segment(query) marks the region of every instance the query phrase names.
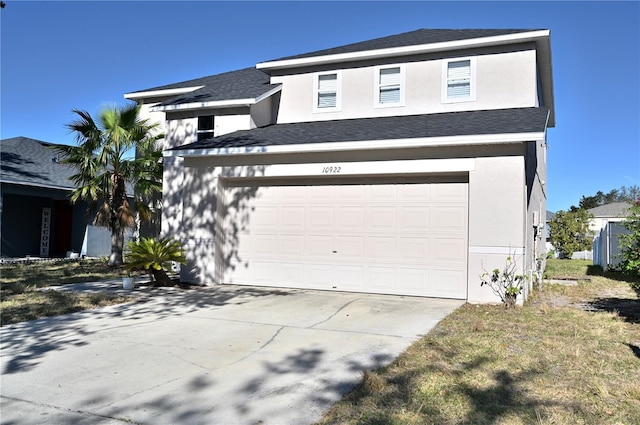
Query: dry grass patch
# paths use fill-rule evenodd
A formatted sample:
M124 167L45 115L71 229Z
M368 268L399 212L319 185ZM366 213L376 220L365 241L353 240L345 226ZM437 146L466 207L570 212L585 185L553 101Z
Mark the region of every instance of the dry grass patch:
M566 297L568 301L563 305L535 302L517 309L507 310L500 306L465 305L442 321L432 332L414 344L388 367L365 374L365 380L335 406L318 424L363 424L367 425L420 424L640 424L640 324L615 312L596 307L599 291L615 293L635 303L635 308L640 310L640 302L628 283L599 277L585 287L546 286L538 296L551 300L555 297ZM583 309L581 305L592 306L590 310Z
M79 260L77 261L51 262L43 262L8 264L0 265L0 284L3 290L5 290L12 285L37 288L73 283L78 283L122 276L124 272L122 268L115 268L108 266L106 260Z
M64 314L131 301L127 297L106 293L82 294L49 290L43 291L30 291L10 296L0 302L0 322L1 326L32 320Z
M123 272L120 268L110 268L105 261L97 260L82 260L70 262L42 262L27 264L9 264L0 266L0 325L4 325L74 312L87 309L116 304L128 301L126 297L106 293L90 294L80 294L54 291L38 290L45 287L99 280L122 276Z

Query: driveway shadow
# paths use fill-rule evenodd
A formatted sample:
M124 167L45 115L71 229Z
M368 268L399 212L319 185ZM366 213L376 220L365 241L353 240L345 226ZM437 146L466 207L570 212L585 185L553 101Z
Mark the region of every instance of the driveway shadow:
M175 288L148 288L144 296L131 302L122 304L10 325L2 327L2 338L1 342L2 352L2 374L11 374L27 371L37 366L41 358L50 352L86 345L88 336L113 327L115 323L119 326L125 326L150 321L158 321L173 317L177 314L187 314L203 310L209 310L231 304L240 305L260 297L281 296L293 295L296 291L283 291L267 288L243 287L227 287L222 286L186 290ZM116 322L112 319L121 319Z

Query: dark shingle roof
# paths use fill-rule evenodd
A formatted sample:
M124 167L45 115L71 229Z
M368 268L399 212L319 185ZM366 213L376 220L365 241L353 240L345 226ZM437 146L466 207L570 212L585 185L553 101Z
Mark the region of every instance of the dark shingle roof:
M296 55L280 58L272 61L286 60L355 52L418 45L446 42L503 35L533 31L532 29L420 29L414 31L365 41L332 48Z
M270 77L265 73L255 68L247 68L243 69L172 84L161 86L139 91L134 93L191 87L198 86L205 86L200 89L175 97L161 105L173 105L198 102L220 101L238 99L244 99L249 98L254 99L279 85L270 84Z
M410 138L513 133L545 132L549 110L546 108L520 108L510 109L475 111L406 116L325 121L283 124L278 124L250 130L240 131L174 148L173 150L222 148L336 142L399 139Z
M0 180L4 183L14 183L58 188L71 191L75 186L67 179L76 172L70 167L55 161L60 156L57 152L49 147L58 145L24 137L17 137L8 139L0 140L1 173Z

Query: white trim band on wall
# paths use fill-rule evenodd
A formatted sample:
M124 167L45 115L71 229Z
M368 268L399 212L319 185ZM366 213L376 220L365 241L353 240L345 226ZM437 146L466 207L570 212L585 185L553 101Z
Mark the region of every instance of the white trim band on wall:
M331 177L366 175L381 175L396 174L400 175L436 173L452 173L467 172L475 170L475 158L460 158L458 159L394 160L388 161L348 162L325 163L279 164L260 166L249 166L223 167L216 176L224 178L240 178L314 176ZM260 173L256 173L258 169Z

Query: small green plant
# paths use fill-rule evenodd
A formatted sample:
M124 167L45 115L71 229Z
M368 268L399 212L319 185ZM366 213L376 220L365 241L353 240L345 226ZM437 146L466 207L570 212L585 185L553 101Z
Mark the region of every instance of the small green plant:
M153 276L154 280L153 286L171 286L171 281L167 274L167 269L171 268L171 262L175 261L186 265L186 258L182 247L179 242L169 237L162 238L158 239L142 237L139 241L132 241L127 244L129 252L127 258L128 260L126 266L127 270L140 269L145 270Z
M620 223L628 232L618 235L621 251L619 257L621 260L619 267L622 272L628 275L640 278L640 197L631 207L625 220ZM640 288L640 283L633 285Z
M507 257L505 267L501 270L496 268L490 273L486 271L481 275L481 286L486 285L490 287L494 294L498 296L507 307L514 306L518 295L521 294L522 290L527 279L526 275L520 275L516 274L517 265L513 257Z

